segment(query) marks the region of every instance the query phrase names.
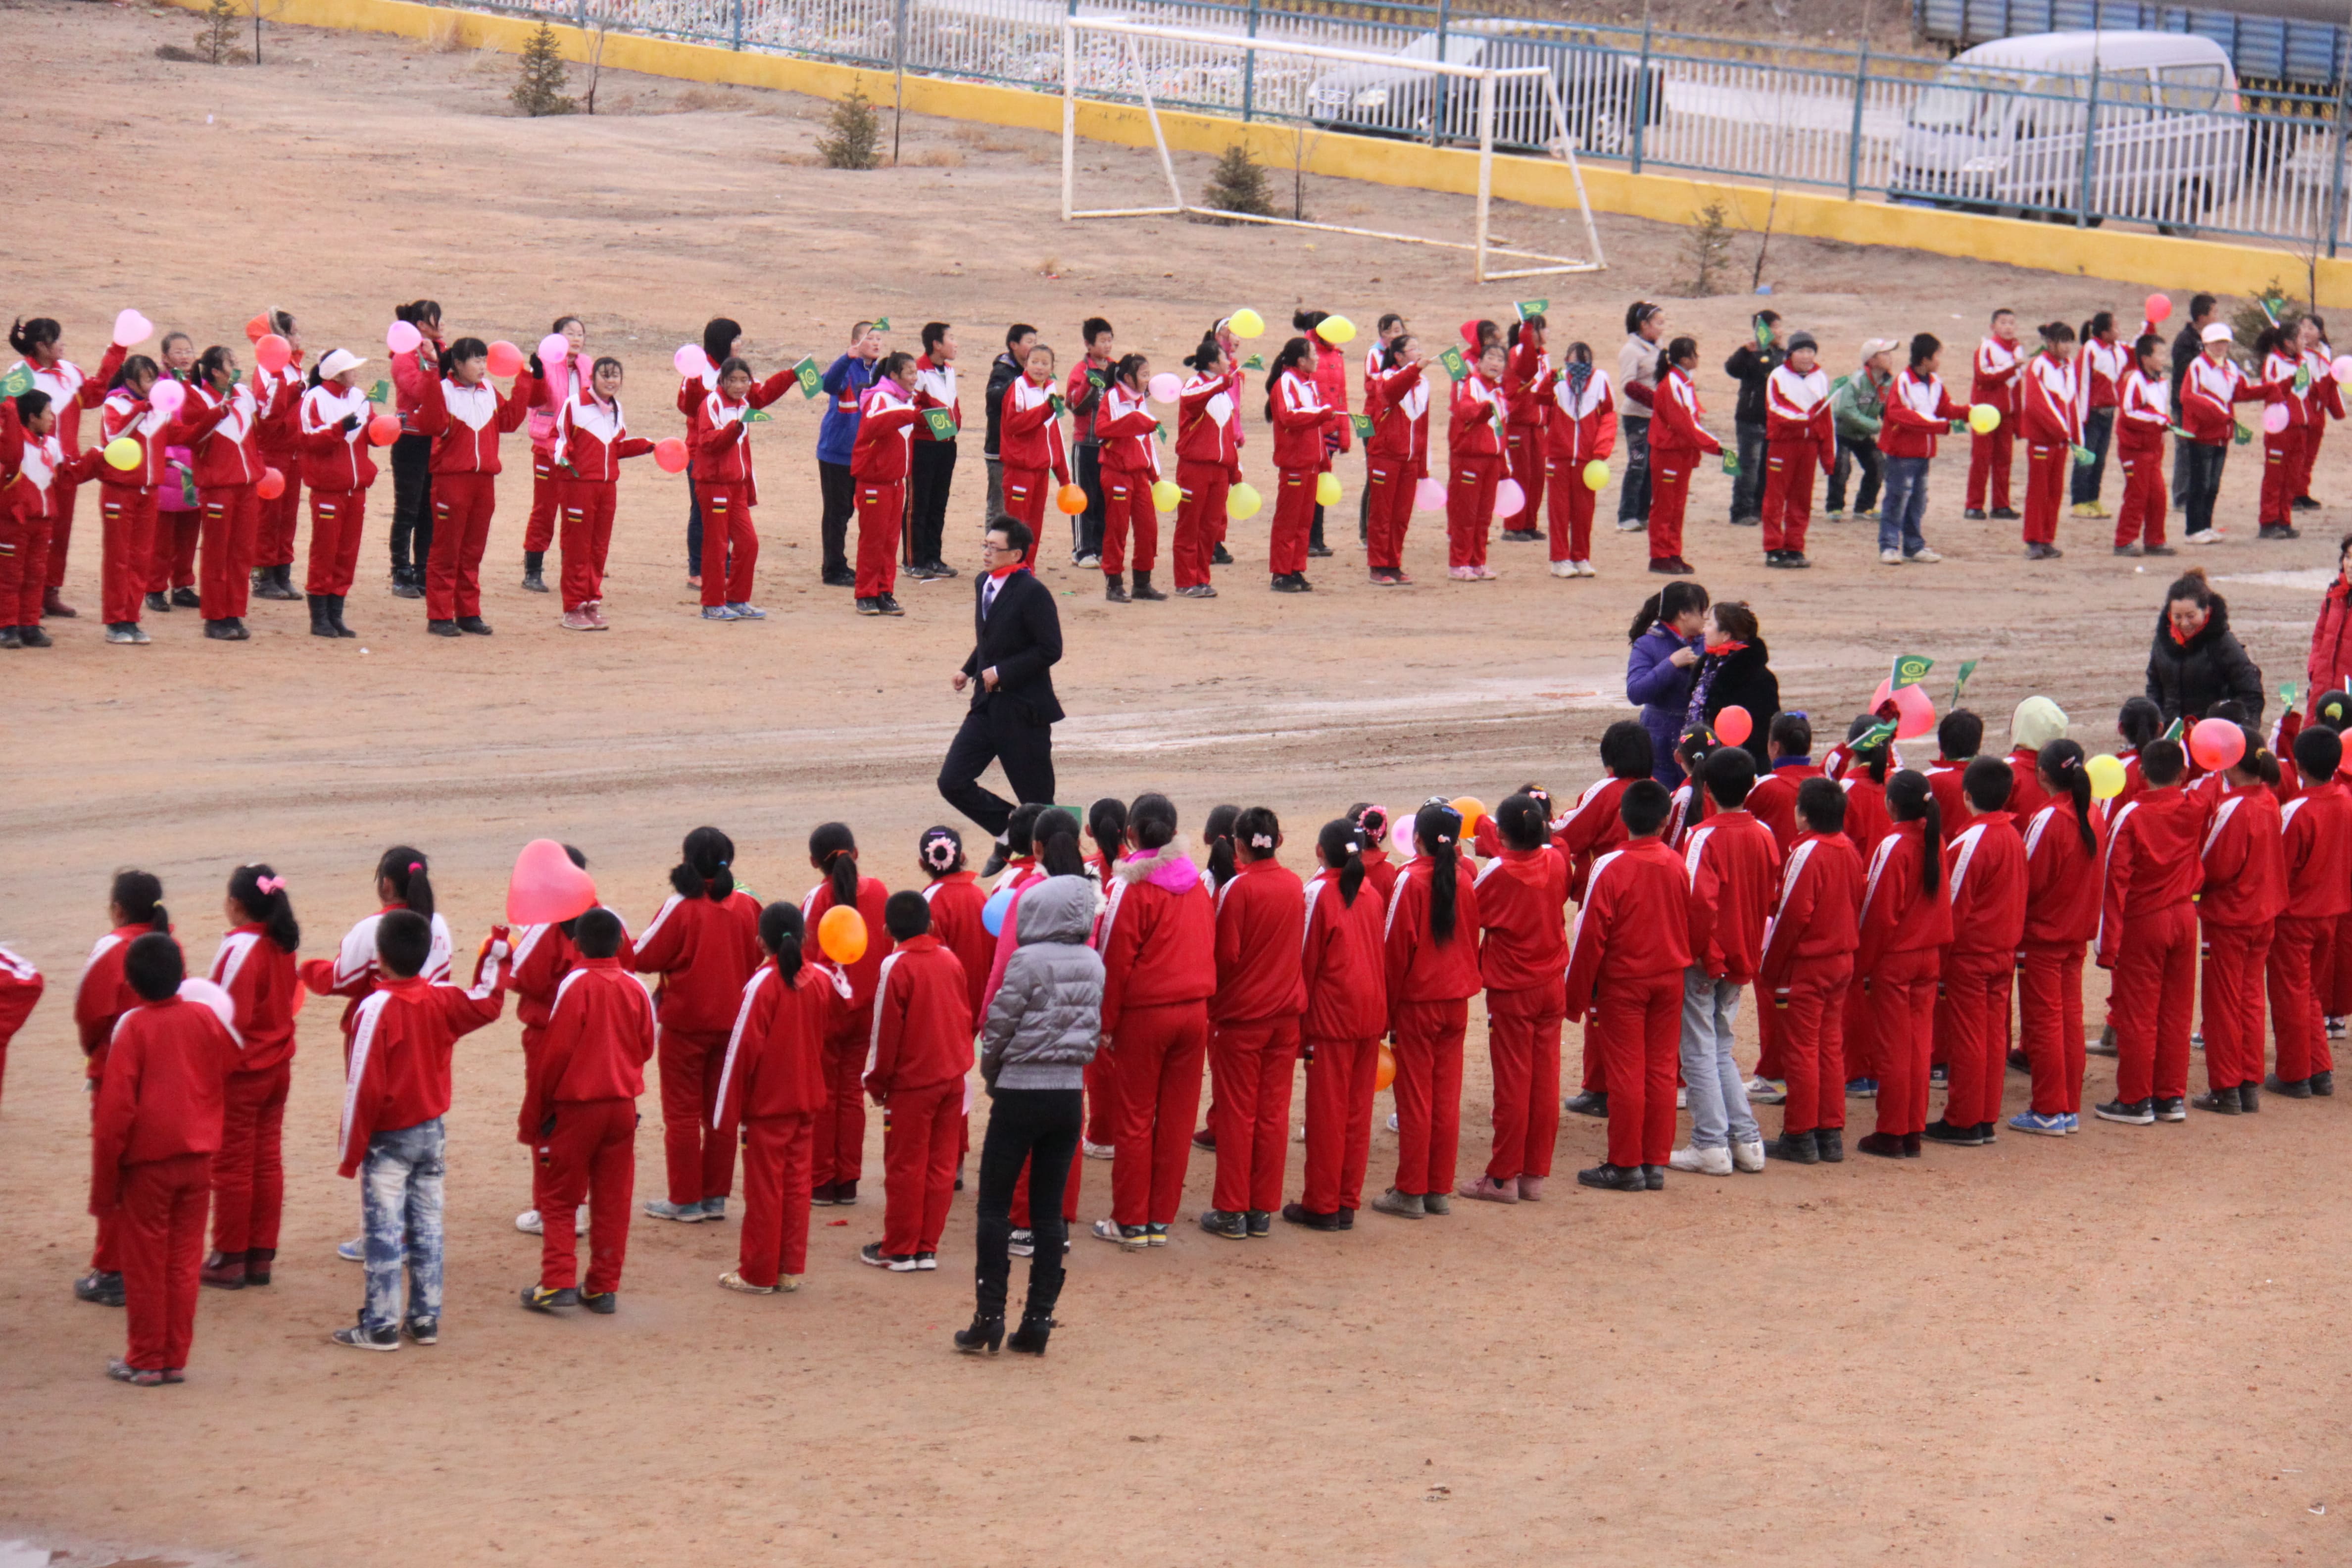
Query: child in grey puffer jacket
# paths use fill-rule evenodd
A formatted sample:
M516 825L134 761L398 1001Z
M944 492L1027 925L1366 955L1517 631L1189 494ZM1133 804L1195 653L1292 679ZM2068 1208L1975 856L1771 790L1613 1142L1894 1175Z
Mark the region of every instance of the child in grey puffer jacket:
M1050 878L1022 890L1015 910L1017 945L984 1020L980 1065L984 1080L995 1090L1078 1089L1099 1042L1104 970L1100 957L1087 943L1096 910L1094 884L1084 877Z

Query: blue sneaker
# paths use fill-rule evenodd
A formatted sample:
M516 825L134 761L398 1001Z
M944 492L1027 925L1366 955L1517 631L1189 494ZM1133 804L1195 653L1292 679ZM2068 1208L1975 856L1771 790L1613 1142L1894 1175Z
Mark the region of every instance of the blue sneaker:
M740 618L735 610L726 605L705 606L701 612L702 618L714 621L732 621Z
M2064 1131L2069 1134L2075 1134L2081 1131L2079 1113L2066 1113L2063 1118L2065 1124Z
M1860 1099L1868 1100L1876 1098L1878 1091L1878 1080L1874 1078L1862 1078L1848 1080L1846 1090L1848 1099Z
M2063 1136L2069 1130L2067 1126L2068 1117L2063 1113L2047 1116L2026 1111L2011 1118L2008 1124L2014 1131L2031 1134L2053 1136Z
M336 1250L338 1258L347 1261L364 1261L364 1237L357 1237L340 1243Z
M763 610L747 602L732 602L724 606L733 613L735 618L755 620L767 618Z

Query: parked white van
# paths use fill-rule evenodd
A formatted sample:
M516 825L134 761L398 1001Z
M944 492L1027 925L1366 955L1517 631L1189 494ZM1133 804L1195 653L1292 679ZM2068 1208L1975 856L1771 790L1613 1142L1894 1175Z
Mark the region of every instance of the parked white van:
M2070 221L2087 205L2094 225L2108 215L2153 221L2164 233L2188 233L2209 207L2234 197L2245 174L2247 144L2232 64L2218 42L2190 34L2132 31L2079 31L2009 37L1982 44L1956 57L1912 104L1896 148L1889 183L1890 199ZM2086 191L2084 145L2087 132L2091 147Z

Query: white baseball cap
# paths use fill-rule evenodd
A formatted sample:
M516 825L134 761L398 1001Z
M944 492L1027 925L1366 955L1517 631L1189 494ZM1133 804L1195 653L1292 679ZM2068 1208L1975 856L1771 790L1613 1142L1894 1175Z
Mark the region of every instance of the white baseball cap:
M345 350L338 349L330 353L320 360L318 368L319 378L323 382L364 364L367 361Z
M2208 344L2218 342L2234 342L2234 336L2231 329L2228 325L2216 322L2206 325L2201 333L2201 342Z
M1863 341L1859 357L1865 362L1882 353L1896 350L1902 346L1898 340L1881 338L1869 338Z

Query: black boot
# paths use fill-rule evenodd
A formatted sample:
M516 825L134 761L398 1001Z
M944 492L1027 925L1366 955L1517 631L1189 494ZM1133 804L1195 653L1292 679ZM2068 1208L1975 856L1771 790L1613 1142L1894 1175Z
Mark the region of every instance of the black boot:
M1021 1324L1007 1339L1005 1348L1018 1353L1042 1356L1045 1352L1055 1321L1050 1315L1035 1316L1024 1312Z
M307 595L310 615L310 635L332 639L339 636L331 616L331 596L321 595L312 594Z
M254 1248L247 1251L246 1279L247 1285L267 1286L271 1280L276 1248Z
M1113 603L1129 603L1129 595L1125 587L1121 574L1108 572L1105 575L1107 601Z
M1768 1151L1768 1159L1802 1164L1819 1163L1820 1157L1814 1131L1810 1130L1793 1133L1784 1131Z
M330 619L336 636L342 638L355 638L357 634L344 623L344 608L348 595L340 595L330 596Z
M975 1312L970 1327L953 1332L952 1342L957 1351L968 1354L997 1354L1004 1335L1004 1320L1001 1313L993 1316Z
M1843 1129L1817 1128L1814 1132L1814 1142L1822 1163L1842 1163L1844 1157L1843 1142Z
M1138 570L1134 574L1134 584L1131 596L1135 601L1164 601L1169 595L1152 586L1151 574L1149 571Z
M1030 1285L1020 1327L1007 1338L1006 1348L1021 1353L1043 1355L1052 1329L1056 1325L1053 1314L1067 1271L1061 1267L1032 1268Z
M524 590L541 593L550 592L542 577L544 552L527 551L524 555L524 574L520 585Z

